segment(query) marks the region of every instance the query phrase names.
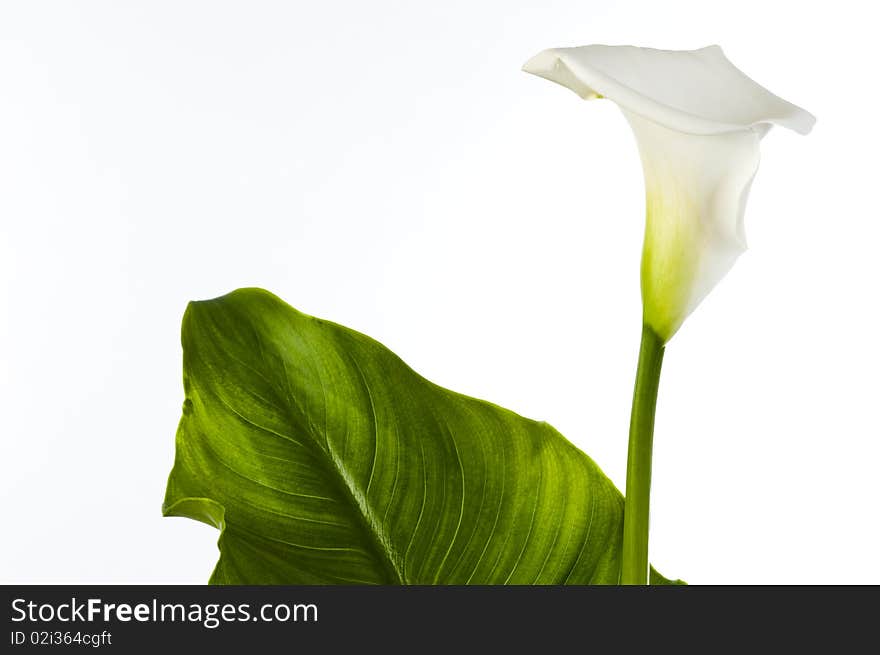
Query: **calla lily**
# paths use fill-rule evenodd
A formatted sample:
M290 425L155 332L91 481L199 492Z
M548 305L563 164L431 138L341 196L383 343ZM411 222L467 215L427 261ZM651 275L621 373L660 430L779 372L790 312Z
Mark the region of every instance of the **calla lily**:
M764 89L737 69L716 45L693 51L667 51L627 46L591 46L545 50L524 64L524 70L563 85L586 99L607 97L619 105L636 135L644 171L647 215L641 272L643 327L630 424L620 581L627 585L648 583L648 526L654 419L664 347L688 316L731 267L746 247L743 219L747 195L758 166L760 141L775 123L806 135L816 121L810 114Z
M539 53L524 65L524 70L567 87L585 99L608 98L619 105L636 135L644 171L647 215L641 274L644 322L665 344L747 247L742 220L749 188L758 166L760 141L774 123L806 135L816 120L809 113L769 92L746 76L729 61L717 45L691 51L669 51L623 46L592 45L583 47L552 49Z

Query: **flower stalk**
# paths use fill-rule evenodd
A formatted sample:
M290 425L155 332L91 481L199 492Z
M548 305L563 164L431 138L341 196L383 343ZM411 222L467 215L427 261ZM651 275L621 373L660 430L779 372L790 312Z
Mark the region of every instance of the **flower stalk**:
M631 414L627 464L621 573L621 583L627 585L646 585L649 579L648 547L650 494L654 421L661 369L664 351L664 342L649 326L643 325Z

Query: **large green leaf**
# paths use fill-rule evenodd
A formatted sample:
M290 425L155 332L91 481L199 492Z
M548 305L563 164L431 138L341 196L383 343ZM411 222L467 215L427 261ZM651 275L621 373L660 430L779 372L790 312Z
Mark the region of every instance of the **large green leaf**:
M596 465L548 424L529 420L495 405L448 391L425 380L379 343L355 331L300 313L266 291L246 288L214 300L190 303L183 320L184 383L186 395L163 511L166 515L187 516L220 528L220 558L210 581L228 584L317 584L340 583L429 584L572 584L617 583L623 507L621 495Z

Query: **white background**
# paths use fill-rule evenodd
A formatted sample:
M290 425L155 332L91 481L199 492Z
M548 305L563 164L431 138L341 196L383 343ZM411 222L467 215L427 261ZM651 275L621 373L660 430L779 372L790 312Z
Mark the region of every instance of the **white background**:
M543 48L599 42L686 49L718 42L732 61L767 88L816 114L819 123L807 138L777 128L766 139L746 218L750 249L668 345L656 426L651 558L660 571L696 583L880 583L879 465L878 154L875 21L868 2L475 2L6 2L0 4L0 497L3 515L0 573L2 582L202 583L217 557L215 530L196 522L159 516L182 399L179 322L187 300L213 297L243 286L267 287L303 311L346 324L383 341L429 379L550 422L592 456L620 487L624 482L628 418L640 326L638 271L644 211L641 169L630 129L612 102L585 103L566 90L519 71L524 60Z

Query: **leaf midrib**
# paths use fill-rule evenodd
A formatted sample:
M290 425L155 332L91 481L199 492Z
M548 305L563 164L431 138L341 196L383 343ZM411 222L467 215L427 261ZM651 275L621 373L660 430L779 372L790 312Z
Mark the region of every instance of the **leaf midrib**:
M344 497L345 504L356 518L361 529L367 536L369 544L374 552L375 557L381 564L391 584L407 584L402 568L394 557L390 542L368 502L367 498L361 493L341 459L332 448L327 431L326 413L327 401L326 387L320 369L310 358L306 357L312 367L321 386L324 411L324 435L323 445L317 434L309 433L312 442L320 452L316 460L323 462L328 459L327 468L332 474L331 478ZM362 379L363 387L369 398L372 406L372 396L365 379Z

